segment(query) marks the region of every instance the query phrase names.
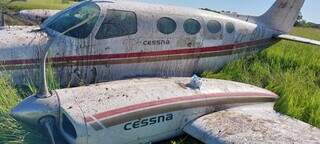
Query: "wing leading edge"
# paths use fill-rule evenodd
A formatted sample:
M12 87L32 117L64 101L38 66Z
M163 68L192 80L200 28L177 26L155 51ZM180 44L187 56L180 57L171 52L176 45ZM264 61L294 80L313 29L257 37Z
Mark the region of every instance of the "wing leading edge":
M320 129L315 128L305 123L288 117L275 112L273 109L273 103L265 103L261 104L257 104L237 107L214 113L204 116L188 124L184 129L186 133L203 142L207 144L220 143L316 143L320 141Z
M320 41L309 39L301 37L291 35L283 34L281 35L276 36L276 38L288 40L298 42L309 44L320 46Z

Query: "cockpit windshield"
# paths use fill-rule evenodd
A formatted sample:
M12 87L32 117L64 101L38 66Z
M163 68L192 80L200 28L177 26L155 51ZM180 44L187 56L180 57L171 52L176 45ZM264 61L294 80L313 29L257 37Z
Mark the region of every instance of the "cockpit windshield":
M89 36L95 25L98 19L100 13L100 9L98 5L93 2L85 2L68 10L62 13L50 22L47 25L47 27L53 30L64 34L65 35L77 38L85 38Z

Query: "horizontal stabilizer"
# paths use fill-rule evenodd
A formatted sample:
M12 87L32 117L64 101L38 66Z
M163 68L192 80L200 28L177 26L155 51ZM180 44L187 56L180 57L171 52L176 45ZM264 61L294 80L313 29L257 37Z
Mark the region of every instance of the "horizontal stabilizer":
M183 129L186 133L203 142L207 144L218 143L318 143L320 140L320 129L311 126L305 123L288 117L275 112L273 109L273 103L264 103L260 104L257 104L237 107L214 113L204 116L190 123Z
M309 39L301 37L291 35L284 34L276 36L276 38L288 40L298 42L309 44L316 45L320 46L320 41Z

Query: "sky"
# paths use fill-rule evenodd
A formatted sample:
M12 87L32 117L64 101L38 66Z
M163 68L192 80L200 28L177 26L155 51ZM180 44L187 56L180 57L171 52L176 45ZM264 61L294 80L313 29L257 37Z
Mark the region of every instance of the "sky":
M137 0L140 1L151 3L171 5L184 6L196 8L208 8L216 10L227 10L235 12L237 12L240 14L259 15L263 13L269 9L274 2L276 0ZM305 0L305 3L302 9L303 19L320 24L320 0Z

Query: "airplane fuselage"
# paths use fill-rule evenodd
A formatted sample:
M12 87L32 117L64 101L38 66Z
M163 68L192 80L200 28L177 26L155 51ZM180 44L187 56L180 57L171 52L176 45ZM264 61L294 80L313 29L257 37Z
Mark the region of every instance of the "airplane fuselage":
M46 21L41 27L49 39L54 37L54 41L49 50L49 60L54 68L60 80L62 85L73 84L86 84L142 76L150 77L155 76L189 76L207 70L215 70L219 69L228 62L253 53L267 47L273 41L272 36L278 32L261 25L254 23L254 18L246 21L207 11L195 9L169 6L147 4L134 2L114 2L86 2L78 4L64 11L59 13ZM20 49L24 50L23 46L17 48L13 51L9 51L11 55L4 58L1 63L5 68L13 71L13 77L20 79L24 77L37 77L36 69L38 65L39 53L43 47L40 43L39 46L35 46L20 56L16 56ZM77 28L63 35L59 35L63 29L62 26L69 28L73 26L74 21L84 22L84 24ZM87 12L89 16L94 15L88 18L89 22L82 19L86 13L81 9L91 9L91 13ZM0 55L8 55L8 53L0 52ZM77 20L73 20L71 15L77 18ZM45 37L43 44L48 40ZM0 51L6 50L3 47Z

